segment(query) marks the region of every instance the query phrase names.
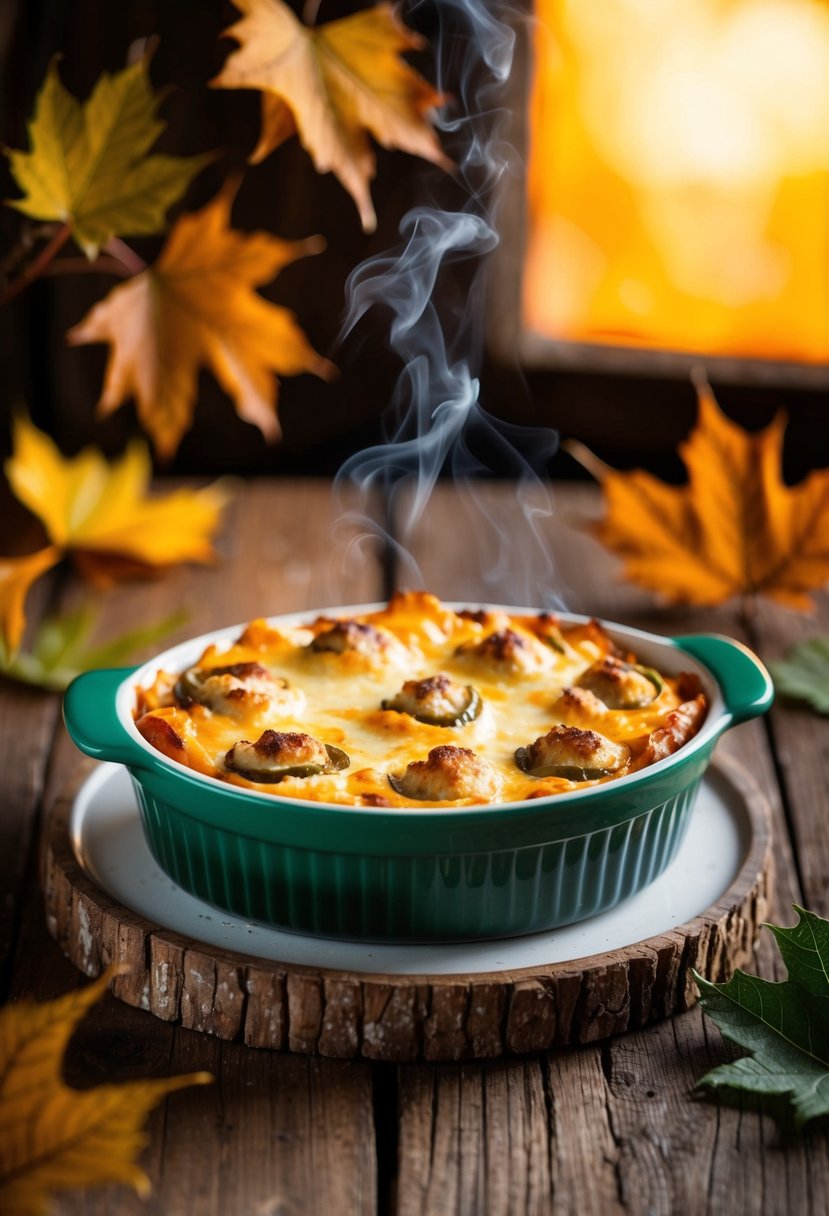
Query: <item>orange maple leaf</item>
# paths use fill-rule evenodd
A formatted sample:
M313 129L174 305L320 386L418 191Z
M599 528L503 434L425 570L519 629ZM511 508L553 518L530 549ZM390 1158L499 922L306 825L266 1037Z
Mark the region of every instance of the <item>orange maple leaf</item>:
M447 99L399 57L401 53L424 46L423 38L402 24L389 3L313 28L305 27L281 0L233 0L244 17L224 32L240 43L212 83L215 87L259 89L263 94L261 135L251 160L257 163L295 132L310 155L318 172L333 172L355 200L365 232L377 226L369 186L377 165L368 134L385 147L394 147L426 159L445 168L452 167L426 117Z
M601 463L579 443L566 446L601 482L607 514L594 530L601 542L624 560L624 577L675 602L712 606L734 597L761 594L803 612L814 607L808 593L829 581L829 470L815 470L796 486L787 486L782 479L781 463L786 417L781 413L761 431L749 433L723 415L706 381L697 378L699 412L696 426L679 450L688 471L688 485L674 488L641 469L621 473Z
M148 1112L169 1094L184 1087L208 1083L214 1078L205 1072L77 1090L66 1087L61 1076L65 1048L75 1028L90 1006L101 998L113 976L129 969L120 964L108 969L98 980L78 991L45 1003L22 1001L0 1010L0 1211L19 1216L46 1216L51 1192L121 1182L131 1186L145 1198L151 1189L148 1177L135 1158L149 1141L143 1126Z
M312 348L291 312L259 297L252 288L271 281L286 264L323 248L319 237L289 243L262 232L242 233L229 228L230 214L238 183L232 180L204 209L178 219L156 264L115 288L66 335L72 344L108 341L112 346L98 409L104 415L116 410L130 395L136 398L139 418L162 458L171 458L192 422L199 368L208 365L236 405L239 416L259 427L268 440L279 438L280 430L276 414L277 384L274 373L293 375L308 371L327 379L336 369Z

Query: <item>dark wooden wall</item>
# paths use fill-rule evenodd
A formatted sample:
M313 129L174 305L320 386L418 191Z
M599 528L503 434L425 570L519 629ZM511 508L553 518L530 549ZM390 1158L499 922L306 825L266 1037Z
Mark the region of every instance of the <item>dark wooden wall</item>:
M387 316L376 312L346 343L338 344L345 278L357 262L394 244L399 220L412 202L433 198L450 207L464 201L458 185L432 167L399 153L381 152L374 194L380 223L375 235L362 234L352 201L330 176L318 178L295 139L246 173L234 215L238 227L262 227L287 238L318 232L326 237L327 251L288 268L264 295L294 309L314 345L341 367L340 379L330 386L306 376L283 383L280 410L285 439L279 447L267 448L256 429L240 421L208 373L201 375L194 429L184 440L173 468L180 471L253 471L333 473L345 456L375 440L400 364L386 347ZM6 81L0 138L8 146L25 146L25 122L51 55L62 54L61 76L72 91L85 97L102 68L118 69L134 40L159 35L151 73L157 85L174 85L162 111L170 126L160 146L180 154L217 148L223 155L193 183L186 205L195 207L209 198L228 169L242 167L258 130L258 95L206 88L233 44L217 37L238 15L228 0L4 0L0 8L0 52ZM670 477L682 474L673 450L694 419L694 394L685 380L545 371L525 375L517 365L490 362L483 370L483 401L493 413L516 421L549 426L586 441L604 458L626 464L642 462ZM66 348L63 335L112 284L112 279L89 276L42 280L3 312L0 322L3 412L19 402L71 452L89 441L116 452L137 428L132 404L104 422L93 416L106 356L105 347ZM779 405L792 413L786 471L792 479L829 459L826 393L731 385L718 387L721 403L746 425L766 423ZM406 18L430 37L437 23L433 3L407 8ZM18 226L17 214L3 208L0 217L0 253L13 243ZM324 21L363 6L359 3L323 0L319 16ZM574 475L572 461L560 454L551 465L554 476ZM143 256L154 256L160 241L134 242ZM16 193L6 170L2 169L3 198ZM7 448L7 426L1 426L0 447ZM431 70L427 54L419 64L428 76Z

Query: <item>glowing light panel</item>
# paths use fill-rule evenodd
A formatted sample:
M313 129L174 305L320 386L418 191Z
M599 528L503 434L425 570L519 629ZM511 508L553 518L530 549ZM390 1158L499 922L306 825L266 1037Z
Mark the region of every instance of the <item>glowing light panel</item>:
M523 320L526 328L550 338L726 355L815 362L829 361L829 4L824 0L536 0L528 191L529 227L523 286Z

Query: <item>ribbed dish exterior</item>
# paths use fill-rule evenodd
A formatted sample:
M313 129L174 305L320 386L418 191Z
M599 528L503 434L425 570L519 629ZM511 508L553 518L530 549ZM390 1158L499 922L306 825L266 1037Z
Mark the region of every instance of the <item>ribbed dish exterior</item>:
M160 866L184 889L207 902L245 918L304 933L361 939L409 942L487 939L538 932L581 920L614 906L651 883L674 858L686 832L699 785L698 777L667 800L614 826L584 834L519 848L463 852L442 856L378 856L292 847L259 840L206 824L150 794L138 780L133 780L149 845Z

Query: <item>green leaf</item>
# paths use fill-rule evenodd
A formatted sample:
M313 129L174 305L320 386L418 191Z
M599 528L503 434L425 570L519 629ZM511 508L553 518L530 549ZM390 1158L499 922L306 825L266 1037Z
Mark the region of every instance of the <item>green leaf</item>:
M81 103L64 88L53 59L37 99L34 116L29 125L30 151L8 151L12 174L25 196L8 204L32 218L70 224L75 239L91 261L112 236L153 234L164 230L166 210L181 197L193 176L211 159L210 154L186 158L147 153L166 126L156 117L160 99L151 89L146 58L115 74L102 73L86 103Z
M38 630L29 652L18 652L11 656L0 649L0 675L50 691L63 691L76 676L84 671L107 666L119 666L127 661L139 650L163 639L187 620L186 613L176 612L158 621L130 630L103 644L89 647L88 640L97 620L98 613L92 604L88 603L75 610L45 619Z
M829 996L829 922L813 913L795 905L799 918L798 924L791 928L768 925L775 937L790 979L796 981L811 994L820 997Z
M798 907L799 923L791 928L768 926L774 934L788 972L788 979L778 983L752 976L738 970L726 984L714 984L695 974L703 1008L727 1038L753 1054L717 1067L700 1079L699 1086L722 1087L760 1095L787 1095L798 1126L816 1117L829 1114L829 922Z
M820 713L829 715L829 636L823 635L810 639L794 647L785 659L770 664L770 669L778 692L782 695L807 702Z
M45 672L56 671L81 646L91 631L96 614L92 604L86 604L75 610L61 615L45 618L40 627L33 641L32 656Z
M171 614L160 621L135 628L104 644L87 651L84 657L87 669L121 665L138 651L161 640L184 624L188 618L186 612L180 611Z

